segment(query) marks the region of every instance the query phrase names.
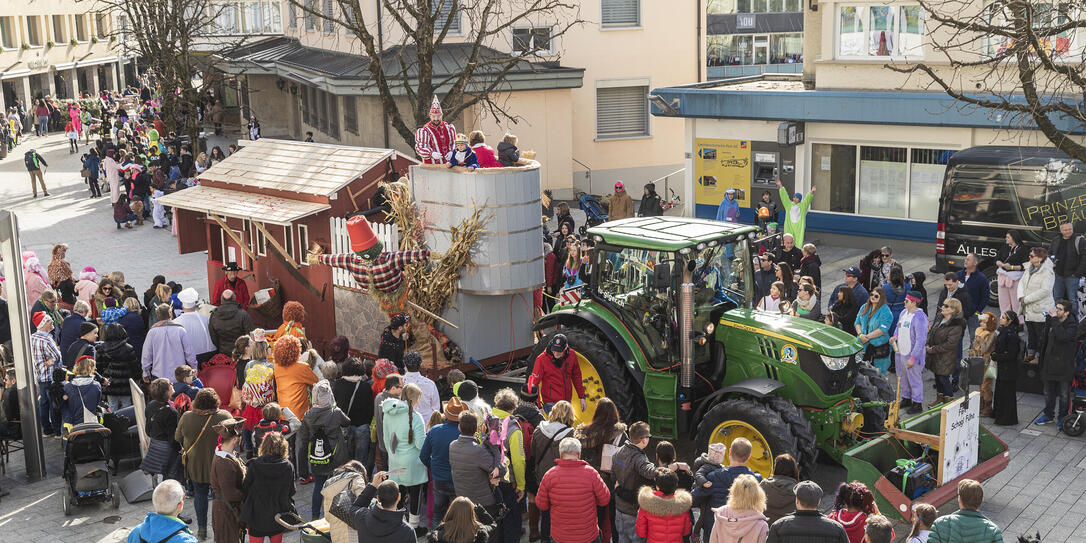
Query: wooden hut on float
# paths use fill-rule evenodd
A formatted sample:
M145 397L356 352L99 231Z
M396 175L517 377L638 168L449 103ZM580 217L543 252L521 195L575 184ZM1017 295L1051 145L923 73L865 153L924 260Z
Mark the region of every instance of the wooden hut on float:
M312 241L335 248L346 239L345 217L374 207L372 200L379 184L395 172L404 172L417 161L393 150L267 139L247 142L233 154L197 176L199 185L161 197L162 204L173 208L180 254L206 250L209 292L224 273L220 268L234 258L251 293L277 285L283 301L296 300L307 310L306 335L323 354L326 343L338 334L347 335L356 349L375 354L381 331L388 321L373 299L354 287L349 278L326 266L308 266L305 252ZM274 330L281 322L278 315L265 315L249 306L256 325ZM395 247L395 231L390 226L374 225L388 246Z

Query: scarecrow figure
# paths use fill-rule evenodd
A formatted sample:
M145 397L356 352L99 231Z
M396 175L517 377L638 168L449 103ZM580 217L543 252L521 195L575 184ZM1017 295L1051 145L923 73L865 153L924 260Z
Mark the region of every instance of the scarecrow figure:
M450 158L456 134L456 128L451 124L443 122L443 112L436 96L435 95L429 112L430 122L417 129L415 137L416 142L415 149L421 160L426 164L446 164Z
M360 286L370 292L376 294L392 295L398 292L403 284L403 269L410 264L426 261L430 256L430 251L426 249L407 251L383 252L383 244L379 241L364 217L356 215L347 221L347 227L353 253L335 254L320 254L320 249L317 245L309 252L308 261L312 264L323 264L349 271ZM400 306L407 297L405 293L400 298Z

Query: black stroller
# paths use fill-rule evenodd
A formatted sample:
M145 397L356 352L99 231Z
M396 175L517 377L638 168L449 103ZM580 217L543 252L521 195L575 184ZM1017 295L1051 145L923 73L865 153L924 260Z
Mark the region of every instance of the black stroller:
M63 510L66 515L71 515L72 505L82 505L88 503L110 501L115 510L120 504L120 492L117 484L113 482L108 466L110 455L110 430L98 423L82 423L72 427L65 442L64 476L66 489L62 495Z

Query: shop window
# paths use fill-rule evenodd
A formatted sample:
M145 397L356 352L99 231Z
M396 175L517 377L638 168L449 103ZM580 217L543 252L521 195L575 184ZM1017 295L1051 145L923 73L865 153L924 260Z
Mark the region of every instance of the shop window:
M359 135L358 125L357 102L357 97L353 96L343 96L344 122L344 130L347 132L355 135Z
M601 26L604 28L641 27L640 8L641 0L601 0Z
M65 16L61 15L54 15L50 18L52 19L53 39L54 43L59 45L68 43L66 31Z
M543 55L552 53L551 42L551 27L548 26L544 27L516 28L512 29L513 48L513 52L522 54L526 53L541 54Z
M774 34L770 35L770 63L777 64L782 64L799 63L803 61L803 33L792 33L790 34Z
M40 16L26 16L26 41L29 46L39 46L43 45L42 36L42 32L40 24Z
M856 145L812 144L811 184L819 189L813 195L812 208L816 210L846 213L855 213L857 150Z
M803 33L790 33L786 34L738 35L707 35L706 66L730 66L760 64L785 64L803 62Z
M596 121L596 137L602 139L645 136L649 135L648 102L648 86L626 86L624 87L615 87L597 88Z
M13 17L9 16L0 17L0 46L6 49L13 49L17 47Z
M86 14L76 14L74 17L74 27L76 40L80 42L85 42L89 40L87 29L86 18Z
M894 6L880 5L846 5L838 8L837 38L839 56L848 57L915 57L922 56L922 39L925 29L925 15L921 6L917 5Z
M858 210L859 214L886 217L905 217L906 213L904 195L907 182L907 150L903 148L862 146L860 150Z
M753 50L754 52L753 35L709 35L707 39L708 48L707 55L707 66L722 66L749 65L754 63Z
M940 196L947 162L954 151L939 149L912 149L910 154L909 197L909 218L933 221L937 220Z

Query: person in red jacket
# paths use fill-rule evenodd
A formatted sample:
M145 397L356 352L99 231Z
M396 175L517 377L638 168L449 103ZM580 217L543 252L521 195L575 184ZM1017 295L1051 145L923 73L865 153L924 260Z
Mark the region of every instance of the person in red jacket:
M654 543L682 543L692 532L692 524L689 512L693 503L692 495L687 490L677 490L679 482L676 473L664 467L656 469L655 480L655 490L647 486L642 486L638 494L638 503L639 509L636 522L636 535Z
M550 511L551 538L556 543L591 543L600 541L600 530L597 518L597 507L605 507L610 501L610 492L597 471L580 458L581 450L580 440L568 436L558 444L560 458L556 460L556 466L547 471L542 480L536 498L537 507L542 511ZM595 499L585 499L591 496Z
M475 153L480 168L496 168L503 166L497 159L495 151L485 143L485 136L482 131L476 130L469 133L469 144Z
M250 301L250 296L247 285L244 280L238 277L238 272L243 270L234 262L229 262L221 268L225 273L223 277L218 280L214 286L212 297L212 305L218 306L222 304L222 293L226 290L231 290L235 293L235 298L241 306L242 310L246 310Z
M572 399L572 392L576 389L582 412L586 409L586 396L576 352L568 346L568 340L564 334L559 333L553 336L546 350L537 357L527 383L528 394L535 395L537 390L544 411L549 413L551 406L559 401Z

